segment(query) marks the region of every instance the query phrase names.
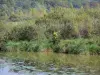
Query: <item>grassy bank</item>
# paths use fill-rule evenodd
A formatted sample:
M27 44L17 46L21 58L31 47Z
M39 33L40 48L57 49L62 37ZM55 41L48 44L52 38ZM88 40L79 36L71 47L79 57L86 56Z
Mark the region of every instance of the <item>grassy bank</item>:
M8 41L5 45L5 49L10 52L14 51L18 51L18 52L22 51L33 52L55 52L59 53L74 54L89 54L93 55L96 54L100 54L100 43L97 41L92 40L94 39L72 39L70 40L62 40L57 44L48 43L49 41L48 42L46 41L48 40L39 42L35 41L20 41L16 42L12 41Z

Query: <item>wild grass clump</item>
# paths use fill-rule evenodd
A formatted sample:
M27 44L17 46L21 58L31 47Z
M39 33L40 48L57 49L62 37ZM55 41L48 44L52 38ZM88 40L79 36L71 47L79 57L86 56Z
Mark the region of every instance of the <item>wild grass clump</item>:
M100 53L100 46L96 45L98 44L93 44L88 46L87 46L89 50L89 53L92 55L96 54L99 55Z
M9 20L13 22L20 21L20 17L18 15L14 14L12 14L11 16L10 14Z
M85 42L81 39L75 39L77 40L71 39L73 40L68 40L62 41L60 42L63 52L69 54L79 54L85 51L86 49L84 43Z
M60 42L60 46L61 46L63 52L69 54L83 54L87 52L88 53L92 55L95 54L100 54L100 46L94 41L96 40L88 39L72 39L70 40L64 40Z
M55 44L57 45L52 45L52 47L51 47L53 51L53 52L58 53L62 52L62 51L59 45Z
M39 49L39 44L35 42L21 41L19 42L9 41L6 45L7 50L10 51L24 51L31 52L29 51L37 52L41 49Z
M0 41L0 51L7 51L6 44L5 46L6 43L2 41L1 43Z

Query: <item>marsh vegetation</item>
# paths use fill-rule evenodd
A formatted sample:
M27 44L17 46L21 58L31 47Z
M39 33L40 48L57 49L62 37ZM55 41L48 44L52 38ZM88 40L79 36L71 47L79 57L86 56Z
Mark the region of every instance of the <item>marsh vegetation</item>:
M0 75L52 75L99 75L100 73L100 43L100 1L98 0L0 0Z
M100 14L100 8L94 8L86 9L82 8L78 9L74 8L66 8L58 7L56 8L52 8L50 12L49 13L43 12L41 10L43 16L36 19L21 20L18 18L20 21L15 21L9 20L9 18L6 20L1 20L0 23L1 26L0 27L0 48L1 51L13 51L11 50L18 51L31 51L35 52L44 51L60 52L70 54L100 54L100 40L99 36L100 32L99 25L100 27L100 17L99 12ZM14 15L17 17L17 13ZM28 15L32 15L31 13ZM31 9L30 12L32 12ZM24 12L23 15L25 15ZM20 15L22 15L21 13ZM7 21L8 20L10 21Z

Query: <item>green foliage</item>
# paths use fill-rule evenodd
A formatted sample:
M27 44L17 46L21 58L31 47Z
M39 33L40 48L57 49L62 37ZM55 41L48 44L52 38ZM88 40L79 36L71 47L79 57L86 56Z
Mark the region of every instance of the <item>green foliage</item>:
M96 35L98 34L100 29L99 28L99 24L100 18L99 20L99 16L98 12L99 14L100 12L98 8L85 9L83 8L76 10L78 9L72 8L74 9L68 8L59 8L61 7L52 9L52 11L43 17L39 19L38 19L35 21L36 25L37 25L45 27L45 32L47 32L51 31L51 34L54 30L55 31L59 33L59 37L63 38L61 39L72 38L78 38L76 37L88 38L95 34ZM46 36L50 37L48 36L50 34L48 33L47 33L48 35L46 35ZM95 11L95 12L93 15L92 13ZM98 17L95 17L96 16Z
M100 34L100 21L98 19L95 23L94 21L94 29L92 33L92 34L97 35L99 36Z
M24 10L20 9L15 11L15 12L10 13L9 18L9 20L0 21L0 40L1 45L0 48L3 47L2 49L6 48L7 46L8 52L9 50L22 51L32 51L36 52L50 49L54 52L62 52L72 54L79 54L83 53L88 52L91 54L100 54L100 50L99 45L100 47L100 42L99 38L92 38L95 37L100 37L100 17L99 12L100 14L99 8L94 8L86 9L82 8L78 9L72 8L57 7L50 9L49 13L46 12L46 9L43 9L39 7L38 9L36 8L30 8L29 4L28 7L31 9L27 10ZM24 9L28 9L27 6L26 2L25 5L23 8ZM5 47L5 43L3 45L1 42L5 42L6 41L6 47ZM54 1L57 2L57 1L58 0ZM79 2L78 4L80 4ZM63 43L62 41L63 39ZM9 42L10 41L12 42Z
M39 44L37 43L30 43L28 51L29 50L30 50L34 52L39 52L40 48Z
M93 54L91 55L96 54L100 54L100 46L96 45L97 44L93 44L89 46L88 45L90 54Z
M57 31L58 30L54 27L48 27L45 31L44 33L47 39L49 39L53 38L53 33Z
M15 27L11 30L12 31L8 33L8 40L13 40L18 41L23 40L24 41L25 40L30 41L31 40L35 40L37 37L37 33L35 29L34 30L33 26L17 26Z
M0 41L0 51L7 51L7 49L5 45L6 43L2 41Z
M8 51L26 51L31 52L29 51L38 52L39 50L39 44L34 41L33 42L23 41L17 42L9 41L8 43L7 41L6 47Z
M61 51L61 49L59 45L57 44L53 45L51 46L53 47L51 47L53 51L53 52L58 53L62 52Z
M75 31L72 25L73 24L67 24L69 23L66 24L61 28L60 35L62 39L71 38L73 37L74 38L78 37L77 36L77 34L74 34Z
M15 22L15 21L19 21L20 19L17 15L13 14L9 17L9 20Z
M4 28L4 25L2 21L0 21L0 32L2 32Z
M60 42L60 45L63 51L64 52L70 54L82 54L87 53L85 52L92 54L90 55L95 54L100 54L100 47L96 41L91 39L72 39L70 40L64 40Z
M63 52L70 54L79 54L85 51L85 48L84 41L81 39L77 40L69 40L67 41L66 39L66 42L62 47Z
M51 8L60 7L68 7L77 8L81 8L83 6L84 7L88 7L86 6L91 7L97 7L98 6L100 1L98 0L94 1L96 0L90 0L92 1L88 0L0 0L0 18L4 17L3 18L3 20L5 15L12 17L11 14L12 16L12 12L16 12L15 13L19 11L20 10L24 12L24 13L27 12L29 16L29 11L31 8L35 8L40 11L42 11L38 9L45 8L46 8L46 10L50 11ZM13 15L14 18L14 22L16 20L14 16Z

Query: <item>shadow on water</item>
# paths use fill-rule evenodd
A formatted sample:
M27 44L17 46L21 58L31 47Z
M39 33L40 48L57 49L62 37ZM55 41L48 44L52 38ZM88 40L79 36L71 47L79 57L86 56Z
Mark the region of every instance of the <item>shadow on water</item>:
M69 55L63 54L47 53L40 53L24 52L9 52L5 53L0 53L0 75L100 75L100 56L92 56L86 55L88 56L82 55Z

